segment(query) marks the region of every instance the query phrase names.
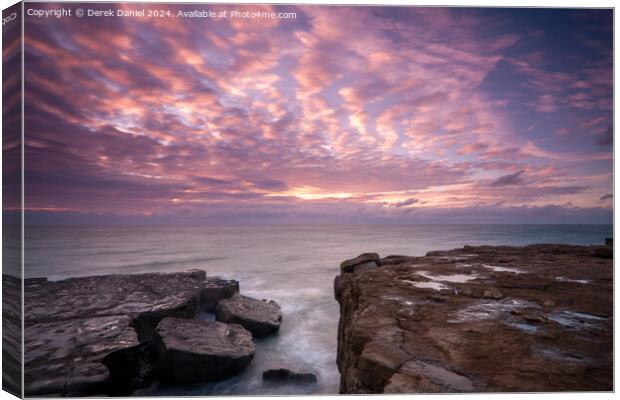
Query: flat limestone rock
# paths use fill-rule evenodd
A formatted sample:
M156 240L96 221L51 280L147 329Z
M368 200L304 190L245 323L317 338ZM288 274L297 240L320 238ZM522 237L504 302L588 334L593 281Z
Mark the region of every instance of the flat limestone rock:
M252 360L255 350L255 346L252 340L252 334L239 325L212 321L193 320L174 318L166 318L158 324L156 331L156 341L160 356L160 367L162 380L171 383L184 383L219 380L241 372Z
M108 390L109 371L102 361L108 355L115 352L129 350L139 345L137 334L131 326L131 318L124 316L109 316L66 320L55 322L44 322L36 324L25 324L25 371L26 393L32 396L45 394L72 395L105 394Z
M151 342L156 325L165 317L193 318L201 309L212 307L219 300L233 295L238 292L238 282L206 277L206 271L193 270L185 272L94 276L54 281L43 279L28 279L24 280L25 300L25 367L26 395L85 395L125 394L123 386L128 384L133 374L139 375L139 358L144 350L142 344Z
M348 264L334 282L335 295L340 305L337 364L341 375L340 392L344 394L376 393L609 391L613 389L612 361L613 293L611 246L543 245L521 247L485 246L431 252L422 258L401 256L379 259L377 268L357 271L353 267L369 260L364 254Z
M108 275L73 278L57 281L40 282L29 280L25 280L25 322L41 322L75 318L116 315L137 315L143 313L154 313L175 311L179 316L192 315L200 300L200 294L206 278L206 271L194 270L180 273L157 273L122 275Z
M263 336L274 332L279 329L282 317L281 309L277 303L272 301L259 300L240 295L235 295L233 297L219 301L216 308L216 321L239 324L249 331L256 337Z

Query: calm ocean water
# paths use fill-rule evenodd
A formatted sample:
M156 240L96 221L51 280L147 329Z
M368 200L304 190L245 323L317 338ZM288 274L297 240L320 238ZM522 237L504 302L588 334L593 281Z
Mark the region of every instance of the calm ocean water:
M364 252L377 252L382 256L393 254L422 255L431 250L450 249L467 245L522 245L536 243L602 244L605 237L613 237L613 225L417 225L407 226L385 225L333 225L329 226L29 226L26 230L25 277L47 277L51 279L100 274L178 271L195 268L206 269L208 275L238 279L244 295L276 300L283 308L283 321L279 335L258 341L255 359L241 375L222 382L185 387L154 388L147 394L184 395L338 393L339 377L335 361L339 308L333 296L333 279L338 274L340 262ZM262 386L261 375L263 370L278 365L315 372L320 380L317 388L287 386L278 388Z

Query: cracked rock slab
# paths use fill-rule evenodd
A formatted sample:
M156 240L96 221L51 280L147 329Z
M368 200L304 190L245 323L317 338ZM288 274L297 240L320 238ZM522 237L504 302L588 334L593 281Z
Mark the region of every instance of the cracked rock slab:
M63 396L70 395L77 396L91 394L104 394L108 391L107 383L109 376L108 370L102 362L107 355L119 351L127 350L139 345L137 334L131 326L131 318L124 316L109 316L67 320L56 322L46 322L25 325L25 372L26 394L32 396L45 394Z
M160 358L160 369L162 380L171 383L186 383L219 380L239 373L248 365L254 356L255 346L252 340L252 334L239 325L212 321L193 320L174 318L166 318L157 325L155 340L159 350Z
M239 324L252 333L255 337L264 336L277 331L279 329L282 317L282 313L279 305L273 301L260 300L240 295L235 295L233 297L219 301L216 308L216 320L228 323Z
M120 387L133 381L132 375L139 375L139 356L145 352L143 345L152 341L155 328L162 319L168 317L192 318L200 309L212 307L218 300L238 293L238 282L206 277L206 272L201 270L191 270L183 272L93 276L53 281L42 279L28 279L24 280L25 304L25 392L27 396L44 395L91 395L126 394L129 388Z
M25 322L57 321L64 319L116 315L134 315L174 310L180 315L191 315L199 301L206 277L205 271L195 270L179 273L156 273L125 275L108 275L73 278L57 281L25 281Z

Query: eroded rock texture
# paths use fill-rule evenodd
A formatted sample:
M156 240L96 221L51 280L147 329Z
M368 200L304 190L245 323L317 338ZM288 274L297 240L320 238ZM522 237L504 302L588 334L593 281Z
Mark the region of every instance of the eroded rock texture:
M215 321L204 321L173 318L166 318L158 324L156 331L156 341L158 347L161 373L162 378L169 382L176 383L188 383L222 379L238 373L248 365L254 356L255 346L252 340L252 334L239 325L235 324L227 324Z
M340 274L335 281L335 294L340 306L340 314L337 361L341 376L341 393L483 392L572 391L612 391L612 248L607 246L532 245L524 247L469 247L443 252L432 252L423 257L392 256L381 259L367 254L343 263Z
M223 322L239 324L252 333L256 337L264 336L274 332L279 329L282 317L280 306L275 301L260 300L240 295L235 296L219 301L215 310L216 319Z
M238 282L206 277L205 270L193 270L185 272L95 276L54 281L43 279L28 279L24 281L25 297L25 391L27 396L44 395L67 396L127 394L133 389L154 379L159 372L156 368L157 361L152 342L157 325L164 318L192 318L201 310L213 308L215 302L238 293Z
M22 339L21 324L22 282L20 278L7 274L3 274L2 281L2 381L3 389L16 396L22 397L21 374L21 359Z

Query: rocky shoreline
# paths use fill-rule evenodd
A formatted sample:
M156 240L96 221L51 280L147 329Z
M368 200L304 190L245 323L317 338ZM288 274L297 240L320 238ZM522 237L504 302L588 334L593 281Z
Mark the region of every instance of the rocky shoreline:
M354 394L371 393L500 392L589 391L613 391L613 250L610 242L604 246L533 245L523 247L485 246L430 252L424 257L390 256L381 259L378 254L368 253L342 263L341 272L334 282L335 296L340 305L337 364L341 375L340 393Z
M220 380L239 373L252 361L255 351L253 338L275 333L279 328L282 317L279 305L272 301L259 300L240 295L238 281L207 277L202 269L185 272L95 276L48 282L45 278L24 280L25 305L25 396L61 396L128 395L155 382L163 384L181 384ZM206 312L214 313L214 321L197 319L198 314Z
M341 394L375 393L578 391L612 391L613 263L612 243L602 246L531 245L523 247L483 246L428 253L425 257L389 256L368 253L343 262L334 283L335 296L340 306L337 356ZM272 301L254 299L240 294L238 281L208 277L204 270L192 270L183 272L95 276L52 281L42 278L24 279L25 345L25 396L137 395L152 387L221 380L239 373L253 361L257 338L278 332L282 317L279 305ZM280 364L262 371L263 385L317 385L317 377L306 371L293 371ZM5 278L5 298L20 282Z

